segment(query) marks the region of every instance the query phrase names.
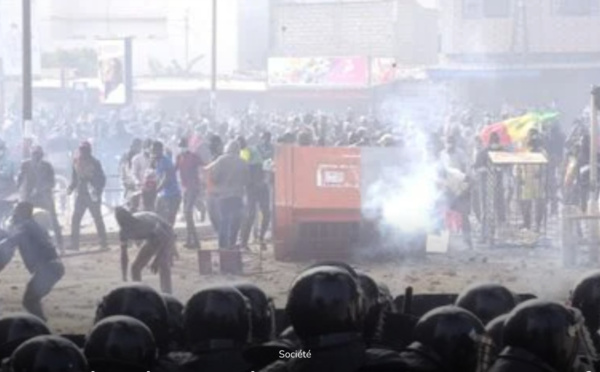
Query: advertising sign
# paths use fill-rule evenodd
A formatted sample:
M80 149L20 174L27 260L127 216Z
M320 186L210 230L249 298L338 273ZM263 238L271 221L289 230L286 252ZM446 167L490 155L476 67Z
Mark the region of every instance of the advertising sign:
M369 70L367 58L357 57L316 57L312 58L270 58L268 67L269 73L269 86L297 86L324 87L362 87L368 85L368 78Z
M131 99L132 86L131 65L131 44L130 39L120 39L118 40L103 40L98 42L98 66L100 85L100 99L101 103L109 105L124 105L129 103Z

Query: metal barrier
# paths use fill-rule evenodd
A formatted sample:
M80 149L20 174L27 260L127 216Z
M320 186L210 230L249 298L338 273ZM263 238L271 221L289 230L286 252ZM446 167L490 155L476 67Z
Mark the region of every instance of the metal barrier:
M490 153L490 163L485 173L480 174L477 192L479 199L479 219L481 223L481 240L487 247L533 247L547 244L550 218L548 211L550 202L549 175L547 160L543 154Z

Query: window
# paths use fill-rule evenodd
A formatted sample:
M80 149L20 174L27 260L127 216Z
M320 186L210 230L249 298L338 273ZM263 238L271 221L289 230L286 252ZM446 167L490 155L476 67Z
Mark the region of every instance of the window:
M555 0L555 13L566 16L587 16L596 15L600 14L600 0Z
M463 0L463 17L468 19L487 18L505 18L510 16L511 10L511 0Z

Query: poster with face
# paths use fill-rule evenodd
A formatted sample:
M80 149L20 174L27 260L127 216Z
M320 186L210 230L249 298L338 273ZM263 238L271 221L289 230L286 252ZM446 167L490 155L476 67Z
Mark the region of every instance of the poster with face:
M101 103L109 105L126 105L129 101L129 85L130 79L127 66L129 62L129 50L127 40L104 40L99 42L98 49L98 54L100 89L101 94L100 99Z

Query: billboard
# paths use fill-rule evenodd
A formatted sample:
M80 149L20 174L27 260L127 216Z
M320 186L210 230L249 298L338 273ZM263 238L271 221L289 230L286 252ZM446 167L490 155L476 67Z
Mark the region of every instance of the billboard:
M4 76L14 77L21 76L22 70L22 4L22 0L2 0L0 3L0 61ZM32 15L32 71L34 75L39 75L41 71L41 62L40 33L37 26L40 24L36 5L37 1L33 0L31 5Z
M286 86L305 87L363 87L368 85L369 74L368 59L361 57L313 57L309 58L270 58L268 66L269 85L282 87Z
M131 39L119 39L115 40L102 40L98 42L98 65L100 93L100 103L108 105L125 105L131 102L132 90L132 82Z

